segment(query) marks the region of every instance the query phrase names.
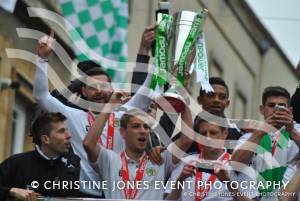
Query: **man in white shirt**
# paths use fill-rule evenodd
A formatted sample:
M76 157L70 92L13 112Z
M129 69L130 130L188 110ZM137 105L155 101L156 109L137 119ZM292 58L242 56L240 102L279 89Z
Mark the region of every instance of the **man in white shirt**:
M49 36L46 36L39 40L37 49L37 53L39 57L36 64L37 65L35 78L34 91L34 96L40 106L50 112L62 112L67 118L67 122L72 138L71 142L73 150L81 159L81 167L80 180L85 181L90 181L99 180L97 173L91 168L88 162L87 157L82 145L83 139L89 128L93 123L95 118L93 112L88 112L70 107L65 105L51 95L48 90L48 62L47 58L54 47L55 42L53 30ZM109 99L113 91L108 74L99 68L92 68L84 79L85 84L82 88L82 92L86 99L86 104L92 108L102 109L100 103L106 103ZM120 153L124 145L123 140L117 128L118 124L118 120L123 113L121 112L114 112L111 116L114 120L112 124L105 126L101 140L104 145L108 148ZM135 107L146 110L151 100L148 96L139 95L145 93L142 86L136 95L126 104L129 107ZM84 193L95 196L101 196L101 194L98 190L88 189L83 189ZM145 85L149 86L152 78L148 76L145 82ZM106 143L107 136L111 139L110 143Z
M164 192L164 182L179 161L179 159L190 146L193 138L192 121L191 112L187 106L182 113L182 132L187 135L182 135L177 141L169 146L167 151L162 152L162 156L164 163L160 166L152 163L148 158L145 151L147 143L149 139L150 130L147 124L147 116L135 110L132 110L122 116L121 120L120 131L125 140L125 148L121 155L106 149L99 143L97 143L97 139L100 137L97 131L102 130L104 123L107 119L108 113L100 113L95 123L91 128L85 138L84 142L84 146L91 164L98 172L102 180L107 182L107 188L104 188L105 197L109 199L129 199L152 200L162 200ZM121 188L124 187L116 184L128 184L130 183L140 184L140 186L136 186L133 188ZM112 112L112 107L108 104L105 109ZM112 104L114 101L114 94L112 98ZM179 147L183 153L178 150Z
M299 129L299 125L294 124L292 112L290 105L290 95L287 90L278 86L270 87L265 88L262 98L262 104L259 109L264 116L264 118L266 125L260 128L253 126L254 132L246 134L240 138L238 145L232 156L232 160L253 168L256 172L257 182L262 181L268 181L274 183L282 182L286 183L288 180L286 172L289 172L288 178L295 174L289 170L292 170L298 157L300 140ZM278 186L272 188L272 186L268 188L265 185L259 189L261 194L262 200L277 200L276 195L273 196L272 192L278 191ZM271 130L267 126L271 126L278 131ZM236 167L236 169L240 169L240 167Z
M164 193L167 193L166 200L196 201L206 201L211 200L215 201L220 200L220 201L243 200L253 200L257 195L256 187L250 188L250 183L251 179L245 175L240 175L238 177L227 163L230 159L230 155L225 148L225 143L228 133L228 128L222 127L213 122L208 122L200 117L202 116L197 116L197 120L195 123L194 127L200 138L196 140L198 144L198 154L191 155L184 158L181 163L173 172L168 182L170 183L175 181L182 184L182 186L169 187ZM203 166L200 170L200 165ZM208 164L205 167L204 164Z

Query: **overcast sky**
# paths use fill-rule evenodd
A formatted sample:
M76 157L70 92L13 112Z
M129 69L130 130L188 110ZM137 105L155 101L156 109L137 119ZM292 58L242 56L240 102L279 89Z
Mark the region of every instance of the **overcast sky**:
M250 6L256 13L261 21L265 25L279 45L294 65L296 65L300 58L300 0L246 0Z

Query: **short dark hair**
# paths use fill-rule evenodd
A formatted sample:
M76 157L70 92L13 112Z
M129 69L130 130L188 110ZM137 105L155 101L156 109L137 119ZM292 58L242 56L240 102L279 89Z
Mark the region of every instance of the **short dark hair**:
M107 72L105 72L105 71L101 69L96 67L97 68L93 68L87 71L85 76L83 76L82 80L83 80L82 82L82 86L85 87L86 85L83 81L86 81L86 79L88 76L101 75L105 75L107 78L109 83L110 81L111 83L111 79Z
M288 106L290 103L290 93L284 88L280 86L269 86L271 87L266 87L263 92L262 97L262 103L264 106L266 102L269 97L277 97L279 96L284 97L288 99Z
M33 143L40 146L42 144L41 140L41 136L45 134L48 135L49 135L53 128L53 123L62 122L63 122L67 119L66 118L62 113L56 112L58 113L46 113L42 114L39 116L37 118L33 123L31 127L30 132L33 138Z
M91 60L85 60L87 61L83 61L79 62L77 66L82 72L77 72L83 77L83 81L84 79L85 81L87 76L101 75L105 75L110 83L111 81L111 79L108 73L102 69L102 66L95 61ZM82 85L85 86L86 86L85 83L82 82Z
M226 88L227 93L227 97L229 97L229 89L227 85L223 79L219 77L210 77L209 79L209 83L212 85L220 85ZM204 93L206 93L201 87L199 93L201 97Z
M132 109L123 114L120 120L120 126L121 128L125 128L126 130L127 126L127 125L130 119L131 118L135 116L142 115L140 116L145 116L145 117L148 115L142 112L137 109Z
M214 122L213 120L213 116L217 116L222 118L226 121L225 122L221 122L225 124L225 126L218 125L222 130L225 129L227 129L228 125L227 125L228 123L224 114L225 113L221 113L217 115L208 115L210 116L206 119L205 119L201 116L206 115L204 114L208 112L201 112L195 117L194 122L194 131L198 132L199 134L199 128L200 124L204 122L208 122L209 123Z
M79 74L83 75L80 71L79 72L80 69L83 73L85 73L89 70L96 67L98 68L102 68L100 67L102 66L95 61L91 60L87 60L79 62L77 66L78 68L79 70L78 70L77 70Z

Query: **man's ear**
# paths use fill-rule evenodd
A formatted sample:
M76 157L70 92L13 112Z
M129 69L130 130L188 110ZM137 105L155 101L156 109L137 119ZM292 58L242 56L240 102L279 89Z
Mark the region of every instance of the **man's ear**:
M260 112L263 116L264 114L264 106L262 105L260 105L259 110L260 108Z
M84 97L87 97L86 88L87 87L83 86L81 88L81 92Z
M228 128L222 128L222 133L223 135L221 136L224 136L224 140L226 140L228 135Z
M227 108L230 104L230 100L228 98L225 108Z
M41 135L41 140L42 144L46 144L46 145L50 144L50 139L48 135L44 134L45 135Z
M202 105L202 97L199 95L197 98L197 100L198 104Z
M122 127L121 126L119 130L120 132L120 133L125 140L126 130L126 129Z

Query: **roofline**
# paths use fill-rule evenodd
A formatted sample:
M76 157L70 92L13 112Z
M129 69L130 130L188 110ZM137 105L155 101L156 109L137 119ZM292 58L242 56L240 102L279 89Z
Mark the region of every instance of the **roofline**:
M287 63L291 71L299 78L300 78L300 75L298 75L296 70L294 66L282 49L271 34L270 33L266 27L264 26L255 13L249 5L245 0L241 0L243 1L238 1L248 14L253 20L255 25L257 25L257 27L262 33L269 41L272 46L278 51L280 55L283 59L285 63ZM240 20L239 16L233 11L237 17L239 19L240 23L244 24L244 22ZM252 38L254 36L248 31L246 32L251 35ZM227 1L228 6L229 4L228 0ZM230 5L229 7L232 9L232 8ZM242 26L245 28L246 28L246 26ZM258 46L260 45L256 43Z

